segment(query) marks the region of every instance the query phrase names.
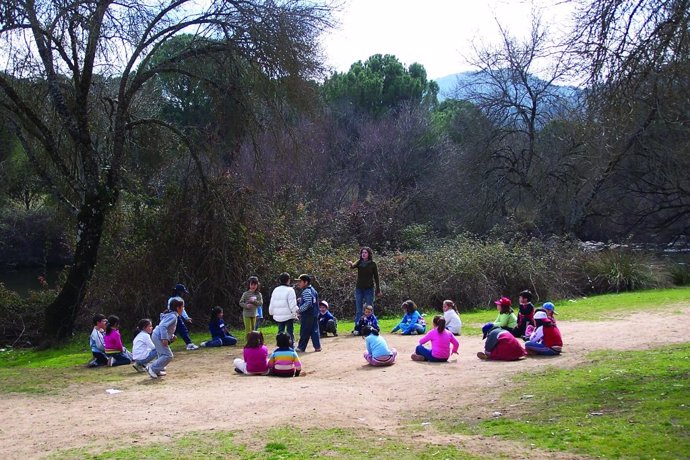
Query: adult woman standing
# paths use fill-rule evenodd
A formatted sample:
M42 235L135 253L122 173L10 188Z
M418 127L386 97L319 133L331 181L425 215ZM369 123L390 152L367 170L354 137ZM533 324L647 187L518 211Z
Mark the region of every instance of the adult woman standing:
M381 296L379 277L377 266L373 259L373 253L370 247L363 247L360 251L360 258L354 262L348 262L351 269L357 269L357 279L355 293L356 313L354 318L355 324L358 324L359 320L363 313L364 304L373 306L374 302L374 295Z

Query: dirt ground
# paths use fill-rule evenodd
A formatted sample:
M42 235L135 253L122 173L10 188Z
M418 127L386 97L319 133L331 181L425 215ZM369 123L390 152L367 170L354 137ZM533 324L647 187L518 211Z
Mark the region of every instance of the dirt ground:
M232 359L242 356L240 346L177 352L166 377L154 381L126 366L109 369L85 369L84 372L117 372L127 376L120 384L80 384L54 395L4 395L0 403L0 453L3 459L36 458L61 449L89 446L97 450L169 440L179 433L209 430L226 430L248 435L257 429L280 425L307 427L349 427L389 434L404 434L404 427L425 414L461 411L464 417L489 418L498 410L510 416L511 407L498 407L499 388L507 388L511 374L530 371L550 365L567 368L584 362L586 353L598 349L642 349L684 340L683 321L690 312L690 304L681 304L664 312L640 313L604 322L559 321L564 340L564 354L554 358L532 357L516 362L489 362L476 359L476 352L484 349L480 337L460 337L460 353L444 364L414 362L409 357L419 337L384 334L388 343L399 351L398 362L390 368L375 368L365 365L363 339L345 334L322 340L323 351L316 354L311 346L301 357L306 375L290 379L238 375L232 370ZM524 452L524 448L478 436L453 436L421 430L417 436L430 442L451 443L465 450L486 455ZM529 458L579 458L574 455L532 451ZM114 395L105 391L112 388L122 391Z

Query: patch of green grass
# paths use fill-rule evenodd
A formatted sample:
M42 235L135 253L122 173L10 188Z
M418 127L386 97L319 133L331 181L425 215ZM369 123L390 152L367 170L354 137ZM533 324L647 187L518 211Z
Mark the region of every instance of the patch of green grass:
M516 386L501 400L501 404L510 405L515 415L484 420L476 424L470 420L459 420L453 430L519 440L549 449L568 451L605 458L648 458L665 459L688 458L690 453L690 343L653 350L626 352L598 352L590 355L591 363L575 369L549 369L538 375L521 375L515 378Z
M685 302L690 304L690 287L678 287L680 288L660 289L622 293L553 301L556 307L558 320L587 320L596 321L609 319L613 316L619 316L623 314L667 308L671 305ZM497 311L493 309L468 312L464 312L460 314L463 324L462 333L469 335L480 335L482 324L496 319ZM438 312L427 312L427 324L431 323L430 319ZM542 303L536 303L535 307L540 307ZM517 306L513 308L517 311Z
M276 459L332 458L409 459L469 459L480 458L468 454L449 444L443 445L413 441L406 442L391 436L373 436L367 432L358 433L350 429L333 428L323 430L292 427L271 428L265 432L259 431L249 445L236 441L232 432L214 432L186 434L167 443L153 443L148 445L127 447L93 454L89 453L90 449L73 449L54 453L51 458L108 459L156 459L160 458L173 459L206 459L210 458L227 459Z

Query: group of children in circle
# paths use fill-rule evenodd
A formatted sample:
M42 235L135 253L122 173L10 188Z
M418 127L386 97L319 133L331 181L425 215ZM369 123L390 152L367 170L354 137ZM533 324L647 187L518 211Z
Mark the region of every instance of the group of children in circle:
M130 364L139 372L146 373L153 379L166 375L166 367L174 357L169 345L178 335L185 341L187 351L200 349L191 341L185 322L193 321L186 313L182 296L189 293L183 284L176 285L157 326L148 317L139 321L131 352L124 347L119 331L120 321L117 316L96 314L93 320L94 325L90 338L90 346L93 358L88 367L111 366ZM481 359L510 361L521 359L527 354L556 355L562 352L562 338L555 319L556 312L553 303L545 302L540 309L531 304L532 293L526 289L520 293L518 315L513 312L511 299L503 296L495 302L498 312L497 320L485 324L482 329L485 348L476 355ZM303 297L296 309L289 308L291 316L286 319L271 311L279 327L276 342L277 348L270 354L264 343L264 336L258 329L263 318L263 302L258 278L253 276L248 279L247 288L240 299L246 335L242 358L234 359L235 372L250 375L269 375L288 377L301 375L302 367L297 351L303 352L307 342L295 349L292 323L305 311ZM458 352L459 343L455 336L460 336L462 324L454 302L448 299L443 302L443 315L433 317L433 329L426 333L426 321L411 299L402 303L403 318L390 332L405 335L423 335L411 356L414 361L444 362ZM372 305L365 305L363 314L355 324L352 335L364 337L365 344L364 358L371 366L389 366L395 363L398 350L390 347L382 336ZM200 343L202 347L217 347L237 344L237 340L228 330L223 319L224 313L220 306L212 307L209 325L211 340ZM317 337L325 337L330 333L337 337L337 319L331 314L327 301L321 300L318 304L318 315L314 324ZM305 297L311 302L317 301L318 295L310 285L310 277L302 274L300 286L301 290L312 289ZM289 288L287 299L296 298L287 278L281 274L281 286ZM320 343L314 340L315 351L321 351ZM305 332L308 341L312 330ZM524 347L520 342L519 337L525 341Z

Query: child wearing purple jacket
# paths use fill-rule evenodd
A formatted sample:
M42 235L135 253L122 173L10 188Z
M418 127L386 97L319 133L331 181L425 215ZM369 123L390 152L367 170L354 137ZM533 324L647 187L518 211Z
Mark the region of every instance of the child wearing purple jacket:
M452 353L458 354L459 343L453 334L445 328L446 322L443 316L438 315L433 318L433 324L435 327L419 340L419 344L416 348L415 353L411 354L411 359L416 361L445 362L449 359L451 352L450 346L452 343ZM431 342L431 349L424 347L424 343Z

